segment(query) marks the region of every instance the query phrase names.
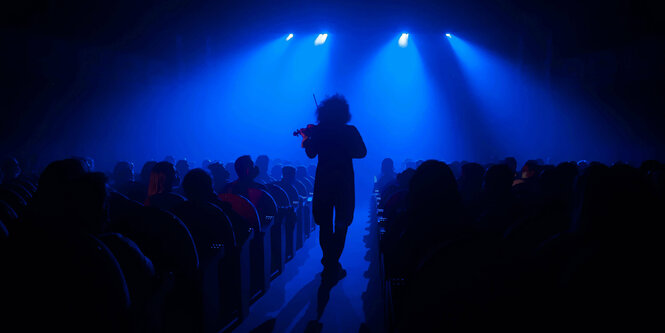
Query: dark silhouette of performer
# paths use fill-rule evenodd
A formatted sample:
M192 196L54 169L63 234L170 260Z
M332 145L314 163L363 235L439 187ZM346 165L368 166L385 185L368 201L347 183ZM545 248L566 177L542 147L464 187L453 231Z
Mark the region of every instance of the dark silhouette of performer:
M313 199L313 214L315 222L320 226L320 243L323 253L322 263L324 267L324 274L342 278L345 273L340 264L339 259L343 250L348 226L352 223L355 203L354 173L352 159L365 157L367 152L365 145L356 127L346 124L350 121L349 105L342 95L337 94L322 101L317 108L317 115L318 125L299 130L303 139L302 144L309 158L319 157L316 172ZM333 223L333 210L335 218Z

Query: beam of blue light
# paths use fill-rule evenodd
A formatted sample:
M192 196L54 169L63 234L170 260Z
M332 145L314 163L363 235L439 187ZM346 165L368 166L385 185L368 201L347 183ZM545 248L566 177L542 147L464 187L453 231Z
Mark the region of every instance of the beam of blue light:
M529 69L512 63L494 53L472 44L457 36L448 39L453 50L474 98L480 109L482 120L491 125L496 145L501 146L504 154L521 153L523 160L535 156L568 156L572 150L590 152L612 141L596 124L603 121L594 117L583 102L573 97L559 94L548 83L537 79ZM577 133L585 133L582 141Z
M417 40L412 38L408 47L399 47L398 40L402 37L398 35L383 46L360 73L351 89L354 104L352 106L353 121L359 125L368 146L374 148L369 154L377 158L390 156L399 160L406 158L440 158L437 154L449 154L447 144L453 145L451 140L443 140L447 125L440 115L441 110L438 104L438 97L433 88L417 46Z
M409 34L407 33L402 33L398 41L398 45L403 48L407 47L408 45L408 40Z

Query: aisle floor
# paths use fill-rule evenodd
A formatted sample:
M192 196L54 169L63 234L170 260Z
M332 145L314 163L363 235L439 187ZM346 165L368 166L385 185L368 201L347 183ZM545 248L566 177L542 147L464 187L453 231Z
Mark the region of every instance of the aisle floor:
M249 316L233 332L381 332L381 321L380 316L382 305L380 292L376 287L376 272L375 265L370 266L370 259L375 253L371 244L375 244L369 222L370 212L367 205L360 205L356 208L354 220L348 231L346 245L340 261L347 272L347 277L333 285L327 283L321 284L321 251L319 243L318 228L312 233L294 259L287 263L284 272L272 282L268 292L251 306ZM317 322L319 306L322 310L321 317ZM326 302L328 294L330 299Z

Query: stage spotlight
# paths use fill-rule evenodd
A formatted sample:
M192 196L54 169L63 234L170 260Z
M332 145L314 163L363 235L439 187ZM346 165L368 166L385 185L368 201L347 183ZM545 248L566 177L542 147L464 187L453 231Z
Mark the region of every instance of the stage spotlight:
M320 45L324 44L326 40L328 35L326 34L319 34L316 39L314 43L314 45Z
M290 34L286 37L286 41L289 41L292 37L293 39L293 34L292 33Z
M398 43L400 47L405 48L408 44L408 38L409 34L407 33L403 33L399 39Z
M445 35L447 38L451 38L452 37L450 33L446 33Z

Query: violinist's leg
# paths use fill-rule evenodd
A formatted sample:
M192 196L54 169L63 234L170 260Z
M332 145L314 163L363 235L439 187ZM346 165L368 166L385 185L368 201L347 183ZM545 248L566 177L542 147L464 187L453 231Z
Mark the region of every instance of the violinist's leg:
M321 261L325 268L337 262L334 258L333 229L333 202L332 197L323 191L320 191L314 194L312 211L315 221L315 223L319 225L319 240L323 255Z

